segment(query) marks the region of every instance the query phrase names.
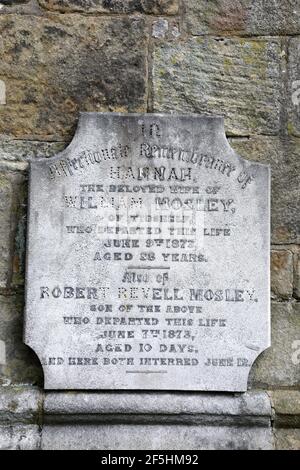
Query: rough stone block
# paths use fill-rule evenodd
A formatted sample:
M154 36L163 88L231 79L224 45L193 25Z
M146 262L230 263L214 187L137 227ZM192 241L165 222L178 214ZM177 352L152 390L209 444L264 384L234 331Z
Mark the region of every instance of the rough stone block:
M276 390L269 393L275 413L275 417L274 421L276 428L279 427L300 428L300 390Z
M0 288L7 288L13 286L24 285L26 232L27 208L27 163L28 159L47 157L54 155L65 147L66 143L60 142L20 141L16 140L0 139L0 146L0 250L1 254L0 259Z
M12 228L11 213L13 209L13 191L11 182L6 175L0 174L0 287L5 288L8 286L11 274L11 261L12 253L11 244Z
M52 426L48 425L43 428L42 439L42 450L65 450L69 449L106 450L199 450L213 449L228 450L262 449L270 451L273 447L273 440L271 428L257 427L250 428L231 426L170 426L148 425L133 426L127 425L114 425L110 426L102 425Z
M24 171L26 168L26 163L8 161L0 162L0 249L1 253L0 260L0 287L6 289L18 285L23 284L24 280L25 237L26 221L26 210L25 206L27 195L27 183Z
M19 186L17 195L18 197L16 211L16 224L13 243L13 260L12 271L11 286L14 287L23 286L25 281L25 263L26 241L27 208L27 179Z
M275 437L276 449L279 450L300 450L300 429L278 429L274 431Z
M179 4L178 0L97 0L38 0L41 6L52 11L69 12L81 12L92 13L96 12L101 13L110 13L125 14L137 12L142 13L160 15L173 15L178 13Z
M0 139L0 161L15 162L24 162L36 158L51 157L61 151L68 145L64 142L48 142L34 141L18 140Z
M42 368L34 353L23 343L23 313L24 303L22 294L18 294L5 297L0 295L0 340L5 346L5 356L2 360L0 366L0 385L19 384L42 384Z
M153 67L153 106L155 111L162 112L223 114L226 118L226 128L229 133L235 135L246 135L257 133L273 135L278 133L280 126L281 70L281 45L279 39L261 39L197 38L193 37L181 42L156 43L154 48Z
M67 143L61 142L52 142L24 141L1 139L0 142L0 288L5 289L14 286L24 285L26 232L27 208L27 162L29 159L53 156L65 147Z
M258 358L251 371L249 381L249 385L253 387L267 388L286 387L299 387L300 383L300 338L299 334L300 328L300 304L287 302L283 303L278 303L274 302L272 305L272 346Z
M214 34L267 35L280 35L299 34L300 30L300 5L298 0L193 0L189 0L184 2L185 10L185 26L188 32L195 35Z
M300 202L299 191L300 157L300 140L296 138L289 139L282 139L274 137L266 137L258 136L245 139L231 139L231 145L243 157L271 165L272 185L271 184L272 194L271 200L272 204L271 217L272 215L272 242L275 244L292 243L300 243L300 227L299 206Z
M273 250L271 254L271 287L273 296L286 299L291 298L293 294L293 256L292 252L284 250Z
M288 131L290 135L300 136L300 40L297 36L297 38L292 38L289 40L288 55L288 76L287 99L288 123Z
M39 427L35 425L17 425L15 426L0 426L0 450L35 450L39 449L40 445L40 438Z
M27 3L31 0L1 0L1 4L5 6L8 6L22 4Z
M25 424L34 423L38 424L40 416L42 401L42 397L41 393L38 389L26 387L0 387L0 422L3 424L21 423Z
M293 256L295 256L294 261L294 294L297 299L300 299L300 253L297 253Z
M42 11L41 7L40 6L36 0L1 0L1 2L0 2L2 6L0 10L0 16L2 15L15 13L20 14L35 14L39 16L41 15Z
M146 85L147 28L142 16L110 18L89 17L76 14L40 16L6 14L0 16L1 49L0 58L0 76L6 87L6 105L1 106L0 133L12 136L41 140L63 140L64 136L72 134L79 111L145 111L147 98Z

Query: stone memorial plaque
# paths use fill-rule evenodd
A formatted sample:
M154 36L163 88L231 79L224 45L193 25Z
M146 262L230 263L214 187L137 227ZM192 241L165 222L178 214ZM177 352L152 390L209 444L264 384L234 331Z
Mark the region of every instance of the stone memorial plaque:
M38 355L44 371L46 389L127 389L245 391L250 370L257 357L270 345L269 290L269 250L270 176L268 167L242 159L230 146L225 136L223 118L192 115L82 113L74 140L64 151L53 158L31 161L28 230L25 341Z

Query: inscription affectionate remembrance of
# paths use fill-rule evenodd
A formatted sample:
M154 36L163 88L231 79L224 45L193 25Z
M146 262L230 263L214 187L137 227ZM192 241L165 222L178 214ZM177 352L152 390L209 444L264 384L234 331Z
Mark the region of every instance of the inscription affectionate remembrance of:
M270 344L269 291L269 209L270 176L268 167L241 159L230 146L225 136L222 117L145 114L81 113L74 140L63 152L52 158L31 161L30 177L26 305L25 342L36 352L43 366L46 389L127 389L245 391L250 370L255 360Z

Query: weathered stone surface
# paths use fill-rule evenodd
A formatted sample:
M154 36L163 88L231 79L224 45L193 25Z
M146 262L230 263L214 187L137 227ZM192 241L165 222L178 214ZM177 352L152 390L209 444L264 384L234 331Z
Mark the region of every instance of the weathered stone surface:
M294 256L294 294L297 299L300 299L300 249L298 254L297 252Z
M275 441L277 450L295 450L299 451L300 449L300 429L276 429L274 432Z
M291 38L289 42L288 57L288 80L287 99L288 121L288 130L289 134L300 137L300 38Z
M46 389L118 389L246 391L249 371L254 360L270 344L269 305L269 167L242 160L230 147L225 137L223 119L204 116L178 116L145 114L83 113L73 140L67 149L53 158L31 162L30 189L30 207L25 341L37 354L43 365Z
M300 323L300 303L281 303L273 302L272 305L272 345L270 349L262 354L257 360L252 369L249 380L249 384L253 387L273 388L278 387L296 387L300 385L300 343L299 339Z
M35 425L17 425L13 426L0 426L0 450L36 450L40 448L40 438L39 427Z
M271 415L271 406L269 396L264 392L254 392L237 395L196 394L180 393L173 394L169 393L100 393L61 393L50 392L46 394L44 404L45 422L50 423L71 422L75 423L79 421L96 423L111 422L121 422L125 423L142 422L171 423L182 424L186 423L193 424L209 424L262 425L269 426Z
M61 151L66 147L67 143L61 142L46 142L36 141L16 140L0 139L0 162L3 161L16 162L14 161L23 162L36 158L45 158L53 156L60 151Z
M160 18L153 21L152 24L152 37L159 41L163 39L168 40L175 40L179 38L181 34L181 30L179 22L176 18L176 20L168 18Z
M287 299L292 297L293 293L293 255L291 251L283 250L272 250L271 255L271 289L274 297L277 297Z
M231 34L254 35L279 35L300 34L300 6L298 0L193 0L183 1L185 11L184 18L185 26L188 32L195 35L214 34Z
M48 426L43 427L42 440L42 450L49 450L59 449L64 450L71 449L130 450L193 450L218 449L222 450L253 449L271 450L273 446L273 440L271 428L257 427L250 428L230 426L226 427L218 426L166 426L153 425L133 426L125 425L103 426L88 425L68 426Z
M88 110L131 111L142 111L146 109L147 93L146 61L147 51L145 21L140 17L119 17L114 19L82 16L77 14L69 15L51 15L42 17L26 15L15 16L11 15L0 15L1 52L0 57L0 77L5 83L7 92L6 105L1 106L0 133L18 137L35 138L39 140L62 140L63 137L71 134L78 116L78 111Z
M168 20L164 19L160 19L154 22L153 21L152 30L152 36L156 38L164 38L168 31L169 27L169 25Z
M0 16L8 14L31 14L40 16L44 12L36 0L1 0Z
M11 219L12 217L11 213L13 210L13 191L11 181L3 173L0 176L0 248L0 287L5 288L8 286L11 274L12 251L11 247L12 227Z
M13 295L6 297L0 295L0 340L5 343L6 356L0 365L0 385L17 384L42 384L42 370L39 362L33 353L22 341L23 327L23 312L24 306L23 299L23 295Z
M173 15L178 13L179 1L177 0L100 0L38 0L40 5L43 7L53 11L68 12L84 12L91 13L95 12L104 13L135 13L133 12L160 15L164 14L167 15Z
M7 288L24 284L25 262L26 227L27 209L27 180L26 176L27 164L28 159L52 156L67 145L62 142L49 143L37 141L33 142L2 139L0 141L0 218L1 222L0 227L0 288Z
M300 390L276 390L270 392L269 391L275 413L274 422L276 428L284 427L295 428L300 428Z
M251 40L236 38L232 39L202 38L194 37L178 43L173 41L168 43L155 44L153 62L153 105L155 111L164 112L193 112L198 113L221 114L226 117L225 126L229 133L235 135L246 135L257 133L273 135L278 133L280 126L281 70L281 47L279 39L264 39Z
M27 3L31 0L1 0L1 4L7 6L22 4Z
M13 247L13 261L12 268L11 287L15 288L16 287L24 285L25 277L25 263L26 241L26 234L27 212L27 199L28 181L24 178L17 188L18 191L16 195L17 196L16 203L16 221L14 234Z
M39 389L22 387L2 387L0 389L0 421L2 424L19 423L34 423L38 424L40 420L42 401L42 395Z
M24 283L25 239L26 217L25 209L25 205L27 194L27 186L26 177L24 173L24 167L25 163L8 161L0 161L0 192L2 191L0 206L0 247L1 251L0 264L0 287L4 289Z
M274 244L295 243L300 243L300 223L299 206L300 202L299 187L300 161L300 140L296 138L289 139L284 139L269 137L262 137L258 136L247 139L231 139L231 144L237 151L241 155L245 158L265 163L269 163L271 166L272 186L271 184L272 194L271 200L272 204L271 216L272 218L272 241Z

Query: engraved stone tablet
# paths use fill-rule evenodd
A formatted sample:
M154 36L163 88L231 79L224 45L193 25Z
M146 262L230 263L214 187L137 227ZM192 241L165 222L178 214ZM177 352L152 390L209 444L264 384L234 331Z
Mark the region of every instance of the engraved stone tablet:
M53 158L31 162L29 206L25 342L36 352L43 366L46 389L134 389L179 390L246 391L248 376L253 362L270 344L269 293L269 167L247 161L238 156L226 140L222 117L161 115L82 113L76 134L67 149Z

